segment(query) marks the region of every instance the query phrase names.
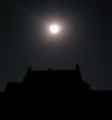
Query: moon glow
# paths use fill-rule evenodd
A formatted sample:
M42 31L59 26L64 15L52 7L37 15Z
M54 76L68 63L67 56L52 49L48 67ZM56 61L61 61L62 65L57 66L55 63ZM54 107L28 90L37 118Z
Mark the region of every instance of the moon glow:
M60 30L60 26L57 24L52 24L49 26L49 30L51 34L59 34Z

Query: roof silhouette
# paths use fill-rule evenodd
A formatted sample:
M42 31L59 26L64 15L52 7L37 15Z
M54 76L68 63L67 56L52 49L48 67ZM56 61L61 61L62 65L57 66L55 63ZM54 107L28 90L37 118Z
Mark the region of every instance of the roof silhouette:
M80 72L80 68L78 64L77 64L75 69L67 70L69 69L54 69L48 68L48 70L32 70L32 69L31 65L28 69L26 74L23 79L23 83L19 84L8 84L7 89L8 93L14 94L12 93L26 94L24 95L31 93L31 94L35 94L42 95L42 94L47 95L45 94L53 95L57 94L58 95L67 95L79 94L88 93L89 90L90 92L90 85L83 80Z
M48 68L48 70L33 70L31 65L29 67L21 83L9 83L7 86L5 91L5 95L10 95L22 98L32 97L34 99L40 99L42 100L48 98L48 99L57 98L72 98L74 97L79 99L81 96L81 98L85 98L86 95L93 96L112 96L112 91L108 90L109 91L97 91L91 88L91 87L88 83L84 81L80 71L80 66L77 64L76 63L75 69L56 69Z

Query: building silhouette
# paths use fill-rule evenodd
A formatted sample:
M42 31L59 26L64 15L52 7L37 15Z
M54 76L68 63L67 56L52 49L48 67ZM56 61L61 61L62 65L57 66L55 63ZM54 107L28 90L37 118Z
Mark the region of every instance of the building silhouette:
M26 74L23 79L23 82L19 84L12 83L7 85L7 86L6 90L8 94L21 95L32 95L45 96L49 97L54 96L58 96L62 97L63 96L67 96L82 95L89 94L91 90L90 85L83 80L80 72L80 68L78 64L77 63L75 69L67 70L69 69L54 69L48 68L48 70L32 70L32 66L29 67L26 73Z

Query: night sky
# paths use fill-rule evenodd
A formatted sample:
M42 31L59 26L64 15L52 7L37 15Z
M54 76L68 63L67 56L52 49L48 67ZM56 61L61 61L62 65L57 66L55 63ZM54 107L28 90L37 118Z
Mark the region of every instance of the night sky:
M21 80L25 73L29 65L32 64L33 69L46 69L49 67L61 69L71 69L76 63L80 64L82 74L84 80L88 81L93 87L99 89L112 88L112 77L111 73L112 63L112 57L111 53L112 49L112 23L111 25L112 17L112 12L111 3L107 1L104 2L100 0L44 0L46 1L38 0L1 0L0 3L0 80L13 81ZM47 36L44 28L46 23L51 21L49 20L57 20L65 25L66 29L63 33L63 36L59 38L58 42L54 42Z

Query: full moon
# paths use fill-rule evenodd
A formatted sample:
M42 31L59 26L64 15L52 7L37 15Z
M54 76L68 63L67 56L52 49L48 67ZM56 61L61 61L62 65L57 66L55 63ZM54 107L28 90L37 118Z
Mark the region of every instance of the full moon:
M49 30L51 34L58 34L60 31L60 26L57 24L52 24L49 26Z

